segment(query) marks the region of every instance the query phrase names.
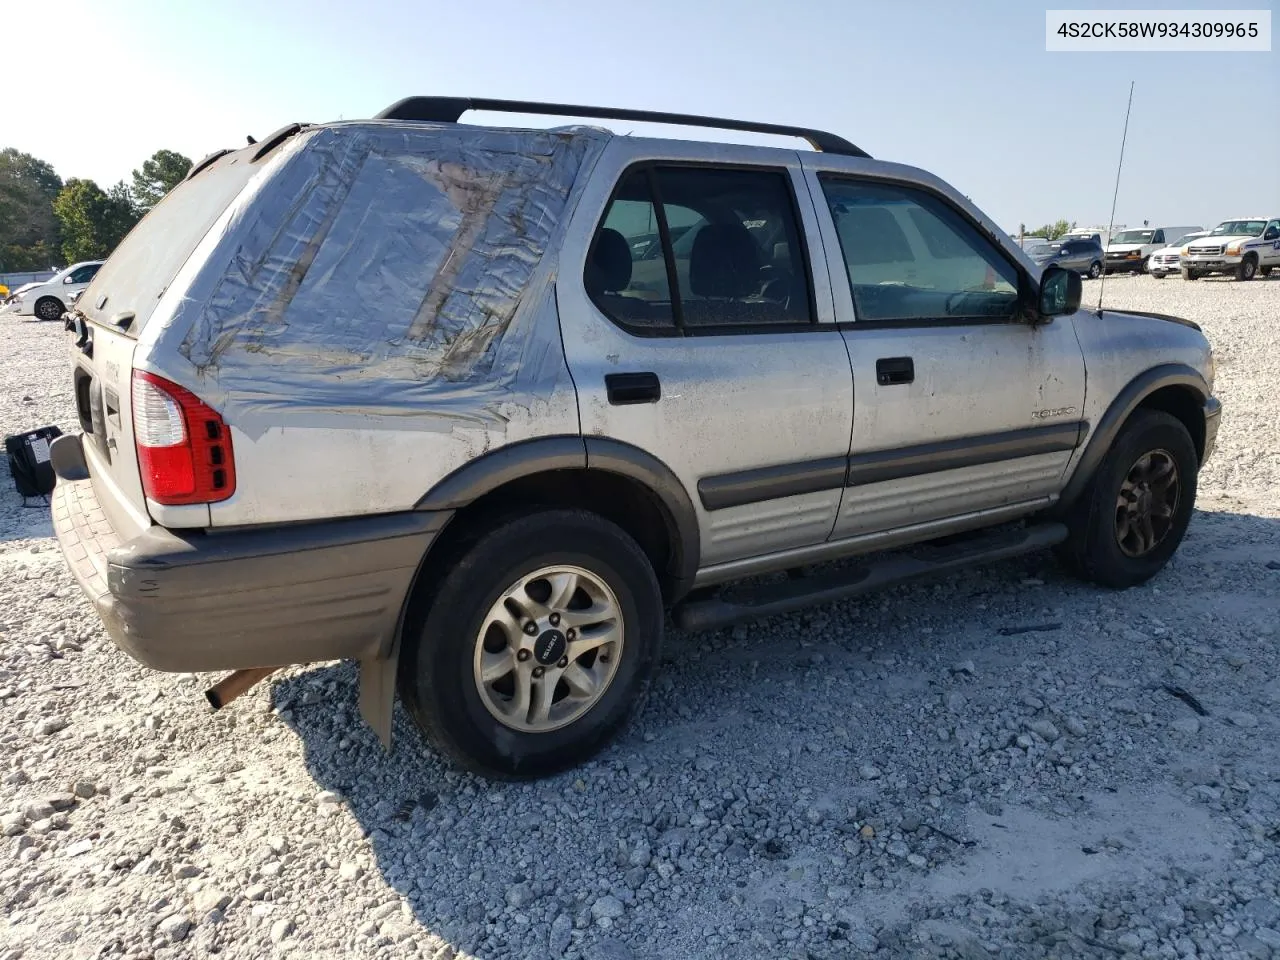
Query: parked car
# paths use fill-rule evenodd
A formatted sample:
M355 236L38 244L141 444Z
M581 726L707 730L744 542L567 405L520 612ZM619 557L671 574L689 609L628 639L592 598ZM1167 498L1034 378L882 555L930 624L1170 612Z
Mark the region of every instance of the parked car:
M1248 217L1224 221L1203 237L1182 247L1180 268L1184 279L1195 280L1207 274L1232 274L1239 280L1251 280L1258 272L1267 277L1273 268L1280 266L1280 218Z
M1119 271L1144 272L1148 269L1150 256L1175 238L1202 229L1199 225L1133 229L1118 232L1106 246L1105 270L1109 273Z
M67 303L71 295L86 289L105 261L88 261L75 264L57 273L53 278L42 282L24 284L13 291L4 302L18 315L32 315L41 320L55 320L60 318L66 310Z
M1097 241L1083 239L1065 239L1061 241L1043 244L1028 251L1039 267L1055 265L1095 279L1102 274L1103 249Z
M1109 588L1136 585L1160 572L1183 538L1220 417L1210 345L1194 322L1135 311L1080 311L1080 276L1034 263L960 192L927 171L873 160L847 140L821 131L667 114L454 98L409 98L371 120L289 127L263 141L200 163L122 242L75 308L71 373L81 428L54 441L53 522L69 566L117 644L148 667L176 671L237 670L208 693L219 706L280 664L358 658L361 712L387 741L397 683L412 716L442 754L488 776L533 777L582 760L605 744L643 694L660 661L665 609L683 629L718 627L1053 546L1071 571ZM456 123L467 108L710 126L806 137L815 151L619 136L594 127L518 130ZM808 564L875 553L858 564L804 576Z
M1154 278L1161 279L1171 274L1179 274L1181 249L1191 241L1207 235L1210 231L1198 230L1180 237L1164 248L1153 253L1149 259L1149 271Z

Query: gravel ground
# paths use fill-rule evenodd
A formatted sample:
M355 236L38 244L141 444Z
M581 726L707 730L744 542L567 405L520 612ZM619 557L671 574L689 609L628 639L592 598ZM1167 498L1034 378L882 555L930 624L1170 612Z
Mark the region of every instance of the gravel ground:
M297 667L212 716L199 695L209 677L151 674L115 650L65 571L44 509L24 510L10 485L1 495L0 802L5 849L0 852L0 959L225 956L500 958L1008 957L1280 958L1280 400L1280 278L1248 283L1108 278L1107 304L1182 314L1203 323L1218 352L1218 391L1226 406L1218 450L1201 479L1200 511L1170 568L1145 588L1110 593L1074 582L1040 556L723 632L671 636L656 692L628 733L593 764L537 784L495 785L453 772L431 755L401 713L390 757L359 721L351 665ZM62 328L1 317L0 418L5 434L47 423L75 427ZM1208 712L1201 716L1165 687L1185 688Z

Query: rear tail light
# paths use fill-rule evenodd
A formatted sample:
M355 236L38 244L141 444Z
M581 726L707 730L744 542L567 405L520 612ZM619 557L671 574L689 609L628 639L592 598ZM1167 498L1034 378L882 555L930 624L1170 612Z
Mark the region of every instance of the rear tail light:
M229 498L235 491L234 459L229 431L219 414L186 389L153 374L134 370L132 407L135 439L143 488L147 497L160 504L171 505L216 502Z

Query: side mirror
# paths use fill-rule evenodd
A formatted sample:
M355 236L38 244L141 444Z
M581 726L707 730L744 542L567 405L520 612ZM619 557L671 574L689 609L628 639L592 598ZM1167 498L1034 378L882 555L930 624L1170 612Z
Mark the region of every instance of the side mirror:
M1082 281L1078 273L1055 266L1048 266L1041 277L1038 310L1043 317L1052 317L1073 313L1079 308L1082 297Z
M71 276L67 276L62 282L65 284L70 284L74 282L74 278Z
M1280 229L1272 228L1266 231L1263 236L1263 240L1274 240L1280 237Z

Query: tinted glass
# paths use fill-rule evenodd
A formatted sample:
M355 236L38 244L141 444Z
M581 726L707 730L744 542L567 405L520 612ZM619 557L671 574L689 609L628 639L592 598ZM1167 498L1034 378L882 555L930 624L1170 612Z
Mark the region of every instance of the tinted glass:
M809 279L787 174L773 171L660 166L629 172L620 185L593 242L584 281L591 298L602 311L624 325L648 328L758 326L811 322ZM674 302L651 183L656 184L670 243L669 258L674 265L678 296Z
M661 245L656 211L651 197L647 174L642 170L629 174L619 188L593 241L584 278L586 290L596 304L606 315L623 324L651 328L673 327L673 315L669 282Z
M95 264L82 267L74 271L71 275L71 282L76 283L87 283L96 275L100 268L100 264Z
M950 318L1007 319L1013 316L1018 300L1018 275L1015 267L953 209L929 194L904 187L831 179L823 184L845 261L857 319L906 321Z
M792 323L807 323L811 320L808 277L787 176L783 172L692 167L658 167L655 174L670 230L683 322L687 327Z

